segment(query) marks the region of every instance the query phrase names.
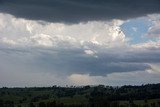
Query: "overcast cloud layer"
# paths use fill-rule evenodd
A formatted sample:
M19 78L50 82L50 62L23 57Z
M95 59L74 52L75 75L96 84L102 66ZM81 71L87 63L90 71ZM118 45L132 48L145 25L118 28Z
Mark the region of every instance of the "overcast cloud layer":
M137 17L144 16L148 14L159 13L160 11L160 1L158 0L0 0L0 12L7 13L14 15L14 16L24 18L38 20L43 20L53 22L61 22L72 23L84 21L98 20L119 19L127 19Z

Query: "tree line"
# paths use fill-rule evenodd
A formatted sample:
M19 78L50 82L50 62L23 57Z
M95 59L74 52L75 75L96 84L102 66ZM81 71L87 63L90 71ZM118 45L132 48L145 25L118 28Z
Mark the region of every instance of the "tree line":
M145 84L147 85L135 86L127 85L119 87L107 86L103 85L93 86L89 86L78 87L74 86L68 87L61 87L57 86L49 87L38 87L26 88L28 87L22 88L8 88L6 87L0 88L0 107L23 107L24 104L27 104L27 107L160 107L160 101L149 102L150 99L159 99L160 97L160 84ZM74 103L66 104L62 101L60 101L57 99L66 98L70 99L74 101L75 96L79 96L84 97L86 102L82 102L77 104ZM137 100L142 100L143 102L142 104L138 104L134 102ZM16 98L22 98L17 102ZM127 101L129 103L122 103L123 101ZM10 99L5 99L7 95ZM14 97L13 99L11 98Z

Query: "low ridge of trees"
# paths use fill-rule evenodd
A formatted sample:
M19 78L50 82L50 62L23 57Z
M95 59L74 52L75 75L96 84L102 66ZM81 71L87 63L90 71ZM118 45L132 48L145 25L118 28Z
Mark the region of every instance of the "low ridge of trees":
M100 85L98 86L94 86L74 87L76 86L68 87L60 87L56 86L50 87L43 87L37 88L39 87L27 88L11 88L3 87L5 88L0 88L0 107L24 107L25 104L27 104L27 107L160 107L160 100L150 102L150 99L160 99L160 84L146 84L148 85L134 86L128 86L116 87ZM139 104L135 102L137 100L141 100L142 104Z

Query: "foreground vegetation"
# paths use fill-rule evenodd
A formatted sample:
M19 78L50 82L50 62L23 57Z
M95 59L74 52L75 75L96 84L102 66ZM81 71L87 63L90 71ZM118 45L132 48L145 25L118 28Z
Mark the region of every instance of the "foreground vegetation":
M5 88L0 88L0 107L160 107L160 84L146 84L148 85L136 86L130 86L114 87L101 85L97 86L93 86L75 87L74 86L70 87L60 87L56 86L50 87L44 87L24 88L11 88L3 87Z

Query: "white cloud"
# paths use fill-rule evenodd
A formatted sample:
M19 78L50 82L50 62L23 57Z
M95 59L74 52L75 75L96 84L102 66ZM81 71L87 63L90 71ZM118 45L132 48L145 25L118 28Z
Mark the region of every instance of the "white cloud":
M92 78L88 75L90 74L73 74L68 77L68 78L72 84L79 85L87 85L94 84Z
M158 63L156 64L150 64L151 68L152 69L148 69L147 72L149 73L156 74L160 75L160 64Z
M150 22L151 20L153 24L149 29L145 36L153 38L160 38L160 15L158 14L154 14L152 15L148 15L148 17L150 20Z
M4 37L3 39L2 37L2 42L3 42L10 45L16 45L17 43L13 40L8 39Z
M152 63L160 62L160 59L156 56L159 56L159 44L158 39L155 43L153 41L141 44L137 44L131 45L127 44L127 40L123 32L119 26L124 22L119 20L103 21L94 21L83 23L72 24L70 25L62 23L52 23L22 19L16 18L10 15L1 13L0 17L0 71L3 87L6 80L7 84L15 86L19 84L21 85L26 84L35 85L38 83L50 85L59 84L80 84L84 85L89 84L98 84L102 83L111 85L114 84L118 84L141 83L145 83L147 76L152 81L156 81L160 80L152 78L154 74L148 72L149 70L154 71L158 70L158 68L154 67ZM145 74L146 78L143 79L139 78ZM17 80L22 79L21 82ZM129 79L132 78L133 80Z
M160 42L158 41L149 41L145 43L141 43L132 45L133 48L142 49L159 49L160 47Z
M119 26L124 22L119 20L115 20L108 22L96 21L84 23L69 25L61 23L51 23L36 21L21 19L16 18L10 15L1 13L0 16L0 29L1 39L5 38L4 42L2 39L2 42L10 44L23 46L24 44L29 46L34 45L46 46L51 47L55 44L62 43L66 43L74 45L80 45L82 41L87 42L96 43L96 45L103 45L107 47L111 47L124 46L126 41L125 40L125 36L121 30Z
M90 55L96 58L97 58L99 57L95 54L98 52L90 50L88 49L89 50L84 50L85 54Z
M37 45L43 46L52 47L53 45L53 40L51 36L49 35L42 34L38 34L38 35L31 36L30 39L31 41Z

